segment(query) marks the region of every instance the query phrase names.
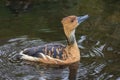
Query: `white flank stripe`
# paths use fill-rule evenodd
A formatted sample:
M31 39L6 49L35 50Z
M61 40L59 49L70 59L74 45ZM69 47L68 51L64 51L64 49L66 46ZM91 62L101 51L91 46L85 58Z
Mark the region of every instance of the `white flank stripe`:
M22 55L21 58L21 59L25 60L34 61L39 61L39 58L30 56L22 53L25 51L22 51L18 54Z

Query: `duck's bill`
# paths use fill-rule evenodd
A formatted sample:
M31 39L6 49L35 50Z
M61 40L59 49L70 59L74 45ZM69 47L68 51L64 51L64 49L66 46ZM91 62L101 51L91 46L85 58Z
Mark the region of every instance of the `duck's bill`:
M86 20L89 16L87 15L83 15L85 16L81 16L77 17L78 23L79 24Z

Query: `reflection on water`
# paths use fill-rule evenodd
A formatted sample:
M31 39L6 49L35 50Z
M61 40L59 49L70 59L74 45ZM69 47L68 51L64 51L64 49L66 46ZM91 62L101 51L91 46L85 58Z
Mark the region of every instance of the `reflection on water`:
M10 79L15 80L67 80L67 79L69 72L67 68L63 69L52 69L54 68L48 69L40 66L34 65L30 65L23 63L12 63L8 60L15 54L18 54L19 51L25 48L29 47L38 46L38 45L48 43L46 42L45 42L40 39L31 39L26 36L21 36L23 37L8 39L6 43L6 44L0 46L0 72L1 70L0 75L1 75L0 78L4 80ZM114 65L115 64L117 59L112 60L110 61L105 59L108 57L103 54L103 49L105 46L105 45L100 43L100 41L99 40L99 44L96 45L96 40L95 43L89 49L85 46L87 41L88 41L86 36L86 39L79 38L79 46L83 46L84 48L81 49L81 51L82 57L81 62L79 65L79 69L77 73L77 79L80 80L86 80L90 79L95 80L101 80L115 79L119 79L119 65ZM60 41L59 42L63 43L66 41ZM113 64L113 67L111 69L111 64ZM87 43L90 44L92 43ZM111 57L113 56L108 56ZM84 36L80 36L82 37Z
M1 0L0 3L0 11L1 9L0 16L0 80L67 80L67 75L68 77L69 72L67 68L63 69L50 69L44 68L40 66L35 65L31 65L23 63L13 63L8 60L14 55L19 53L22 49L30 47L36 46L47 43L57 41L57 42L66 43L65 39L62 27L61 28L60 20L64 17L70 15L83 15L87 14L90 16L88 20L80 25L78 29L76 31L76 36L81 53L82 56L81 61L79 64L79 69L77 73L77 80L120 80L120 57L119 59L120 53L120 26L119 28L120 22L119 13L120 5L119 7L120 1L120 0L66 0L38 0L34 2L32 8L27 12L19 12L19 16L16 17L11 14L9 10L5 7L3 0Z

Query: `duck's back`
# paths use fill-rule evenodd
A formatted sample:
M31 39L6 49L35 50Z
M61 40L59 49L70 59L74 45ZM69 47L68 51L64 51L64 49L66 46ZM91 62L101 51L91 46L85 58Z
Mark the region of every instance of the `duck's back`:
M43 58L46 54L47 55L54 58L61 59L62 59L63 49L64 51L65 46L63 44L57 43L49 43L51 44L47 44L35 47L25 49L23 52L23 54L29 55L30 56Z

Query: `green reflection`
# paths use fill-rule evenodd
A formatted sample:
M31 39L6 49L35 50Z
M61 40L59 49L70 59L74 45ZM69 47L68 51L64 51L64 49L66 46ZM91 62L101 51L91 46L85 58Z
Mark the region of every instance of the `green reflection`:
M44 0L40 0L34 1L33 5L31 9L25 13L26 12L19 11L19 16L15 17L5 6L5 1L1 0L3 1L0 1L0 24L0 38L13 37L25 35L27 35L31 37L35 37L50 41L57 40L61 40L65 39L62 27L61 22L60 22L63 17L70 15L82 15L87 14L91 17L86 22L82 23L77 31L77 36L84 35L86 35L93 38L93 39L97 39L112 45L113 46L119 48L118 44L120 44L119 39L120 41L120 30L119 26L120 24L120 20L119 15L120 17L119 10L120 6L119 5L120 1L118 0L105 0L107 1L101 0Z

